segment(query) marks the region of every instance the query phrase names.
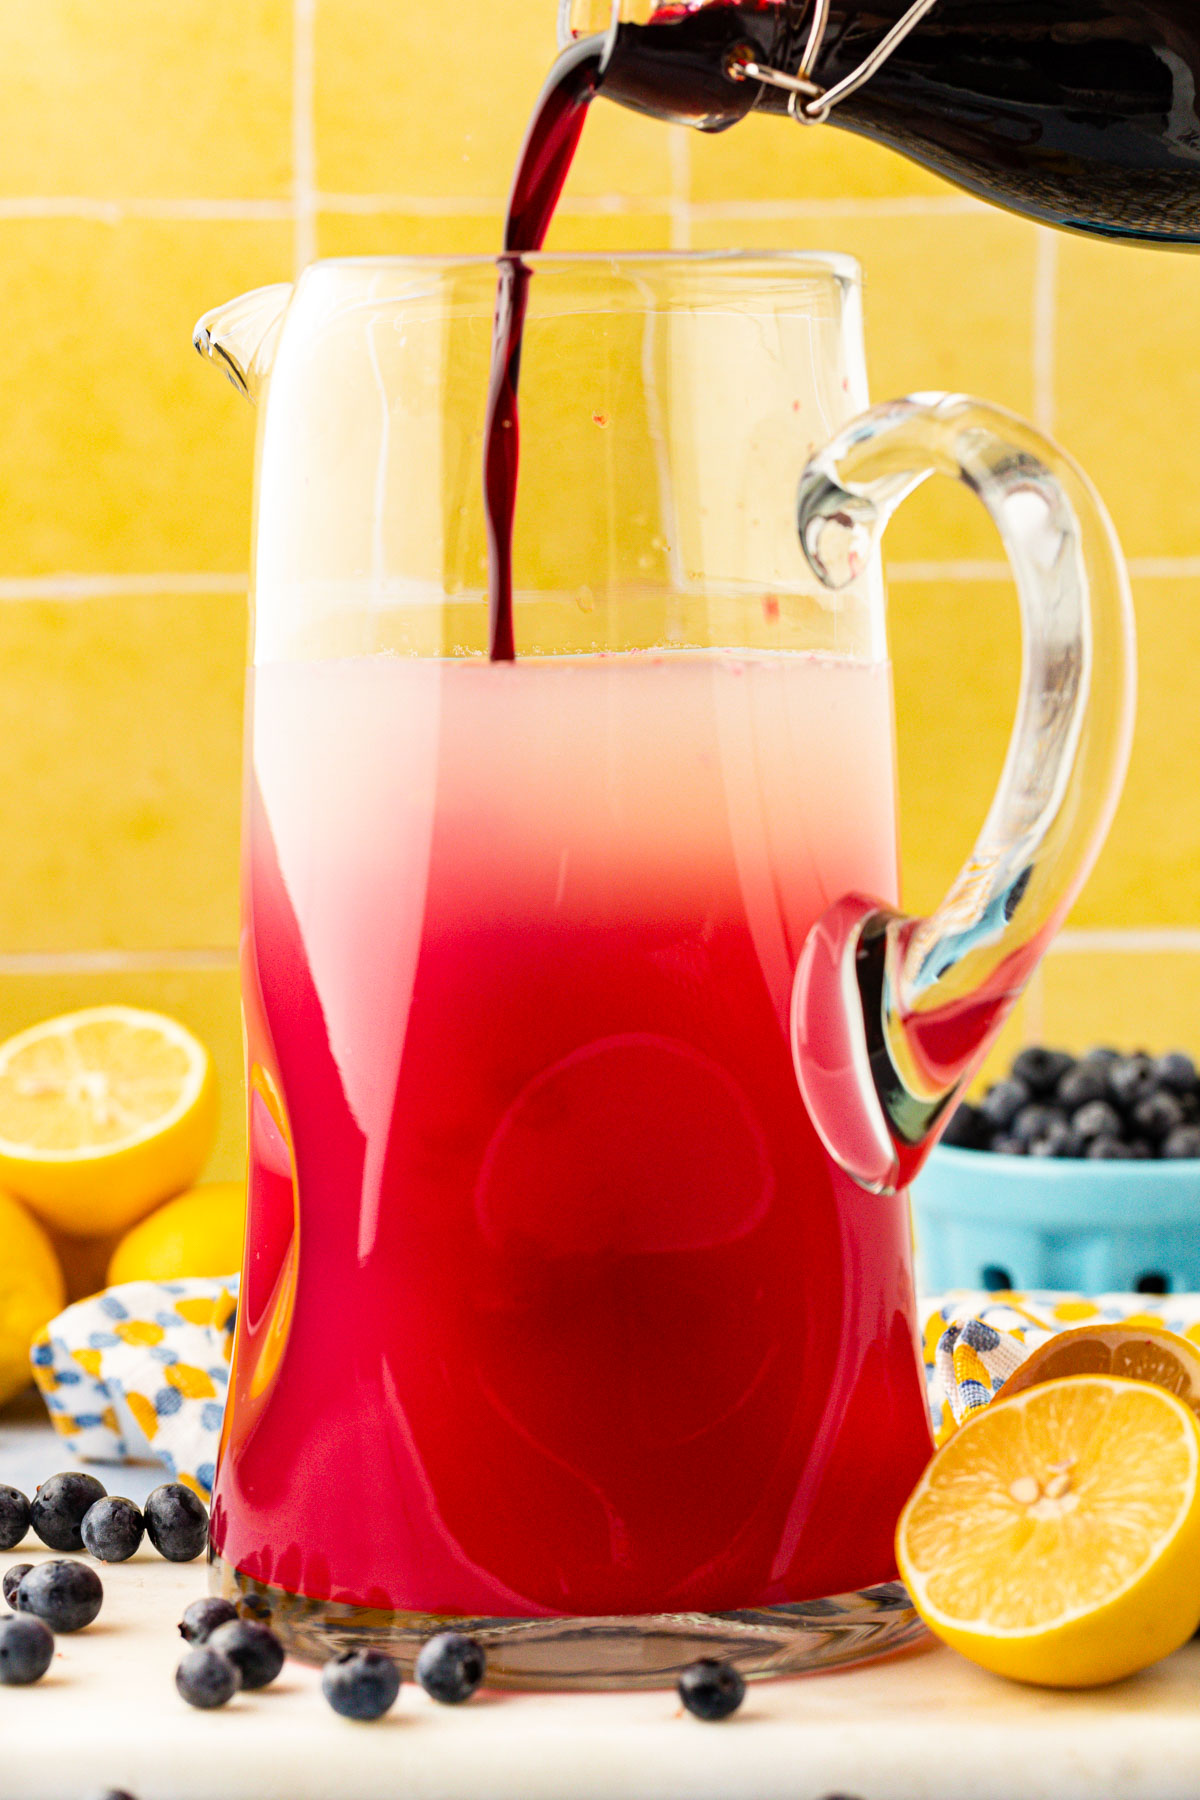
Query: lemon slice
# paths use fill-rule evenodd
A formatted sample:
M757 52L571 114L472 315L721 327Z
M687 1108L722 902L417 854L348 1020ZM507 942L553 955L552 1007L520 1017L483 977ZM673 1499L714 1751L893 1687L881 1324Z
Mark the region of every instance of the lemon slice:
M934 1456L900 1517L896 1542L899 1570L920 1616L940 1638L983 1667L1020 1680L1058 1687L1085 1687L1117 1680L1161 1658L1190 1638L1200 1619L1200 1427L1187 1405L1160 1387L1116 1377L1082 1375L1040 1384L971 1418Z
M1062 1332L1034 1350L1007 1380L994 1398L993 1404L1053 1379L1083 1374L1114 1375L1163 1387L1177 1396L1200 1418L1200 1349L1189 1340L1159 1325L1113 1323L1086 1325Z
M159 1014L123 1006L106 1006L59 1016L18 1034L0 1046L0 1184L26 1201L44 1220L71 1234L93 1237L124 1229L167 1197L193 1184L212 1146L217 1116L212 1062L204 1046L177 1021Z

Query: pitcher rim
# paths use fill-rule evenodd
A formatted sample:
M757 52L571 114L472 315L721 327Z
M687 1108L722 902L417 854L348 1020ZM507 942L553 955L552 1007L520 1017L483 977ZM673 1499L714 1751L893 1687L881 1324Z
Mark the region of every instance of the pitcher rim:
M807 268L853 287L862 287L862 268L857 258L845 252L779 248L763 249L728 248L693 250L596 250L438 254L428 253L391 253L333 256L314 259L301 273L301 280L310 273L342 267L410 267L432 271L491 267L516 258L534 269L580 265L609 266L615 269L630 265L641 268L666 266L747 269L757 264L772 268Z

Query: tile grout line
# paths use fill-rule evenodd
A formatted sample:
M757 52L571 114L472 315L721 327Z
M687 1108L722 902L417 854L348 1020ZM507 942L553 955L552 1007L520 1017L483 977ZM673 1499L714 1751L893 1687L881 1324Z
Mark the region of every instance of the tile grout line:
M0 976L41 975L153 971L164 969L224 970L236 968L238 951L235 945L188 949L178 948L135 950L90 950L55 952L18 952L0 955ZM1200 928L1174 927L1151 928L1149 927L1064 929L1051 943L1046 957L1081 955L1200 955ZM1038 1009L1042 998L1032 982L1026 992L1026 1005Z
M670 248L675 251L686 251L692 246L691 159L690 126L671 126L668 133L668 153L671 184L671 194L669 204L670 228Z
M293 0L292 154L293 158L294 257L296 276L317 256L316 128L315 119L315 40L316 0Z
M293 108L293 194L291 199L226 197L120 197L107 199L82 196L0 197L0 219L73 219L117 225L125 219L295 220L298 246L308 249L319 210L362 215L397 213L418 217L489 216L504 206L504 195L457 195L345 194L320 192L315 183L315 126L311 115L315 92L310 33L305 56L298 36ZM687 202L689 221L802 221L810 219L940 217L987 212L986 206L967 197L915 197L843 198L839 199ZM667 196L613 194L565 197L558 208L565 217L670 213L680 200L675 190ZM311 24L313 0L295 0L298 33L301 13ZM682 145L690 167L690 139Z
M280 199L200 198L144 198L95 199L83 196L57 197L0 197L0 219L73 219L117 226L127 219L196 220L234 221L241 220L291 220L294 208L292 201Z
M248 574L189 572L86 574L61 572L42 576L0 578L0 602L75 601L110 598L166 597L197 595L247 595L250 586Z
M0 955L0 977L22 976L153 972L167 970L224 971L237 968L238 954L236 946L198 949L122 950L47 952L18 952Z
M1056 417L1056 383L1055 378L1059 241L1057 232L1049 227L1038 227L1034 277L1032 363L1035 425L1049 437L1054 434Z
M246 595L250 586L248 572L189 571L90 573L60 571L38 576L0 576L0 603L198 595ZM892 561L885 566L890 583L963 584L1011 580L1011 568L1001 558ZM1200 580L1200 557L1128 558L1130 576L1140 580Z

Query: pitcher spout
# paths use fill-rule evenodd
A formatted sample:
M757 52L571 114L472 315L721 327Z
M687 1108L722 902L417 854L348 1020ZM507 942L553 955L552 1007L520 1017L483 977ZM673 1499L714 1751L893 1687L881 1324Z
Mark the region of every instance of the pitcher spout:
M220 366L237 389L253 402L256 398L273 360L283 314L293 291L292 283L279 283L253 290L208 312L198 321L193 334L193 342L198 352Z

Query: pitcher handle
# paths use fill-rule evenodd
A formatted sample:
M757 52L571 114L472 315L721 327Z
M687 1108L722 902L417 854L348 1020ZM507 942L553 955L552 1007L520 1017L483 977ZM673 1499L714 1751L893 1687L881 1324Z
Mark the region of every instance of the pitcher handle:
M916 1173L1090 871L1113 814L1129 755L1134 699L1134 616L1125 564L1106 508L1078 466L1029 424L999 408L957 395L916 395L862 414L808 464L801 481L797 516L805 556L826 587L842 588L860 572L899 503L933 473L953 475L977 494L999 528L1015 577L1022 621L1023 661L1018 711L1000 785L972 854L938 909L926 918L909 917L860 894L841 898L815 923L802 949L792 995L792 1047L804 1101L831 1156L871 1192L895 1192Z

